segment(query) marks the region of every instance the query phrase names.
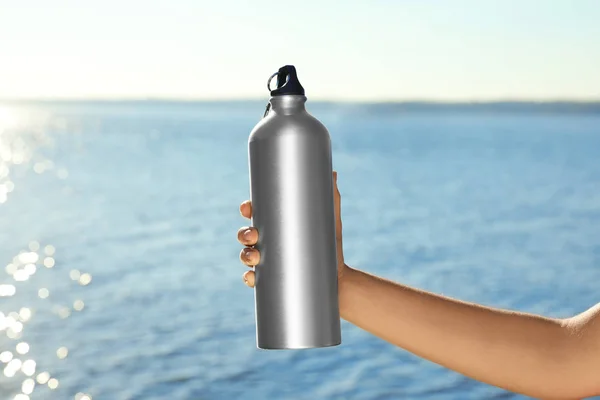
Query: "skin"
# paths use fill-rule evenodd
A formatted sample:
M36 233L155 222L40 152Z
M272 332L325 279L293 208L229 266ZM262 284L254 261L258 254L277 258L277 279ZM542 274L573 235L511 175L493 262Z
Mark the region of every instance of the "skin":
M537 398L550 399L577 399L600 395L600 303L586 311L570 318L560 319L488 307L461 301L399 284L348 266L344 261L342 237L341 198L337 183L337 173L333 171L334 179L340 312L342 318L383 339L412 353L472 378L510 391ZM259 232L254 227L245 226L238 231L238 241L245 246L239 256L244 265L254 268L260 261L260 252L251 246L257 243ZM252 218L252 204L248 199L239 206L243 217ZM249 270L242 276L247 286L254 287L254 270Z

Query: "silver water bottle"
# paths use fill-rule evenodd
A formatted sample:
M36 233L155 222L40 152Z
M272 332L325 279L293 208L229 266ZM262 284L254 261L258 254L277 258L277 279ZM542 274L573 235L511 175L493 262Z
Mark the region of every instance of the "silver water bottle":
M255 269L255 303L257 347L263 349L300 349L333 346L341 344L341 336L338 293L336 241L331 142L327 128L305 110L305 91L298 80L294 66L286 65L273 74L267 84L271 97L264 116L251 132L248 143L250 179L250 196L252 203L252 224L258 230L259 238L255 246L260 252L260 260ZM277 88L271 90L270 81L277 75Z

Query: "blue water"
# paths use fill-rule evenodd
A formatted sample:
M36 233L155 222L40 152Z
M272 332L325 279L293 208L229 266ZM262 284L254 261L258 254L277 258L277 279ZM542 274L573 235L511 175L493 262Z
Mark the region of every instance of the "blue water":
M55 380L53 389L36 381L30 399L70 399L88 394L93 399L456 399L523 398L469 379L416 357L344 322L342 346L324 349L274 352L255 349L253 292L243 284L236 231L248 222L238 214L239 203L248 198L247 135L264 111L264 103L207 104L199 103L111 103L53 104L0 105L0 268L13 263L0 273L6 296L0 298L0 352L11 351L13 376L0 372L0 397L8 399L24 390L45 371ZM483 304L558 317L576 314L600 301L600 114L471 111L358 112L360 107L330 105L308 107L330 130L342 202L346 262L354 267L427 290ZM35 360L35 373L29 361L29 376L17 367L27 360ZM30 350L20 355L14 346L25 341ZM66 359L57 358L57 348L68 348ZM40 299L41 288L49 290L49 297Z

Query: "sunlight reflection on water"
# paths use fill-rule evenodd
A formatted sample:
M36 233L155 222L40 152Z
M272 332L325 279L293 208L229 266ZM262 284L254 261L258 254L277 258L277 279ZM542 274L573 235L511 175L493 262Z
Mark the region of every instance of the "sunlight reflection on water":
M41 368L36 359L36 343L25 339L28 325L36 320L37 315L50 311L63 319L70 317L73 311L80 312L84 309L83 299L76 299L71 306L52 303L46 279L40 278L42 284L36 291L39 298L47 301L51 307L34 307L26 305L33 300L24 295L22 299L18 298L19 293L37 284L36 279L42 269L49 271L57 269L56 248L51 244L41 244L36 240L32 240L25 249L18 252L4 267L7 277L0 278L0 359L2 398L9 395L15 400L29 400L35 392L40 392L45 399L48 394L43 394L44 390L57 390L60 384L60 374L51 373L55 365L48 363ZM0 206L10 200L10 196L19 186L15 172L18 168L31 169L38 175L55 170L57 179L67 179L68 173L66 168L56 166L54 161L42 158L35 150L52 142L46 134L51 115L47 113L31 111L26 113L16 108L0 107ZM93 278L90 273L78 273L76 284L83 286L90 284ZM68 346L62 346L55 350L57 362L64 362L69 353ZM74 398L80 400L91 400L93 396L79 391ZM16 309L9 309L16 304L22 304ZM10 304L6 303L8 299L12 300Z
M0 340L0 362L4 364L3 373L4 377L17 380L21 378L21 393L15 394L14 400L27 399L36 390L41 390L45 384L49 390L57 389L60 382L59 378L52 376L50 371L41 371L33 380L38 368L32 349L36 345L25 341L21 340L29 323L34 319L38 311L44 312L44 309L37 310L31 307L22 307L17 311L4 309L5 305L1 303L3 309L0 313L0 331L4 332L9 341ZM35 283L34 278L37 271L36 264L39 264L42 259L38 253L33 251L22 251L7 265L6 272L18 283L31 285ZM67 318L72 315L72 311L81 312L84 307L83 299L76 299L71 307L56 305L52 308L59 318ZM13 283L2 283L0 287L0 297L12 297L18 295L18 289ZM60 360L67 358L69 353L68 347L62 346L56 350L56 357ZM86 285L90 283L92 278L88 272L77 277L77 284ZM44 287L37 290L39 297L46 300L49 296L49 290ZM76 397L83 400L92 398L89 394L79 392ZM54 246L47 245L44 250L54 255ZM32 241L28 249L39 247ZM44 264L48 267L45 257ZM20 359L24 355L27 359Z

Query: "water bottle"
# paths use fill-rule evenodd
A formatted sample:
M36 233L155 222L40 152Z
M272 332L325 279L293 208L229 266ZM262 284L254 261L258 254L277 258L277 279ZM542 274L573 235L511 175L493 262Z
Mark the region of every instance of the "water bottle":
M255 269L255 290L256 343L259 349L303 349L333 346L341 344L341 336L338 295L336 239L331 143L330 136L325 126L305 110L305 91L298 79L294 65L285 65L270 77L267 86L271 96L263 118L251 132L248 143L250 186L250 196L252 203L252 224L258 230L259 238L255 246L260 252L260 260ZM270 83L277 76L277 87L271 90Z

